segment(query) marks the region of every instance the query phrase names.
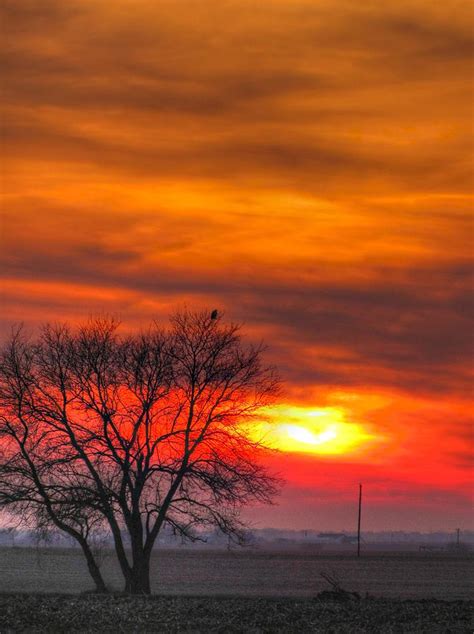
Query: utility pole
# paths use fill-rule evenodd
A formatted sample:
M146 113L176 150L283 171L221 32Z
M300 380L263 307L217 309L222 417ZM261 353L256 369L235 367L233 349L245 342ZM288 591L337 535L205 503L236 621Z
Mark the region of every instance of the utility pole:
M358 516L358 525L357 546L357 556L360 557L360 537L361 521L361 517L362 495L362 485L360 482L359 487L359 495Z
M459 549L460 543L460 528L457 528L456 531L457 532L456 543L457 548Z

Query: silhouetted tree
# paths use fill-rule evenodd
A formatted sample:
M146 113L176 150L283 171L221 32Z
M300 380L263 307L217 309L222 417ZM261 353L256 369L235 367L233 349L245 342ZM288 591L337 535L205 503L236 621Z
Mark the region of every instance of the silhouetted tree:
M265 449L246 432L261 408L272 403L279 385L272 369L261 366L262 348L242 344L238 326L222 324L221 315L186 312L175 313L167 330L155 324L145 333L120 337L115 320L96 319L74 331L65 325L45 325L38 340L29 340L19 328L0 352L0 504L31 522L54 526L77 540L85 556L90 573L99 591L105 591L105 585L90 542L94 531L109 526L128 593L150 593L150 556L159 532L166 524L183 537L195 538L197 527L215 526L233 538L240 539L242 528L238 510L249 501L271 502L279 483L258 463L258 454ZM123 537L128 535L130 551Z

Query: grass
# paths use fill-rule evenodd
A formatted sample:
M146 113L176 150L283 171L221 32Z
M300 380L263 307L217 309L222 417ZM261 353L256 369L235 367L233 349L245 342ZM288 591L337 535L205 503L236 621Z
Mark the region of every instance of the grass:
M359 632L388 633L467 633L472 631L472 616L473 601L369 599L342 602L303 598L245 598L162 596L142 597L83 595L48 595L2 594L0 598L0 632L173 632L269 633L302 634L306 632L342 633L355 634Z

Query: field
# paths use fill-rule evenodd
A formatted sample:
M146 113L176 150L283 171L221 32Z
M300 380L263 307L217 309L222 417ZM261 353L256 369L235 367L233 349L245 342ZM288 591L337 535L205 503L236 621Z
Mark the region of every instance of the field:
M266 597L312 597L329 586L319 573L323 572L338 576L344 589L367 595L409 599L434 598L446 600L469 599L473 597L473 556L468 554L430 553L365 553L359 560L354 554L317 552L309 550L291 551L256 551L252 550L224 551L178 549L155 552L152 567L152 592L161 595L192 595ZM0 592L32 592L79 593L91 589L91 583L80 551L71 549L0 548ZM123 590L120 574L111 554L106 555L102 569L110 588L115 591Z
M472 556L443 553L366 553L359 559L351 554L304 551L279 552L242 550L237 552L182 549L155 552L153 567L153 597L95 596L83 593L92 588L80 552L73 549L0 548L0 632L80 631L151 632L398 632L472 632L470 613L472 606ZM330 588L320 572L338 577L344 589L360 593L361 600L338 601L316 598L318 593ZM117 568L110 553L104 558L103 571L111 589L119 593L122 587Z

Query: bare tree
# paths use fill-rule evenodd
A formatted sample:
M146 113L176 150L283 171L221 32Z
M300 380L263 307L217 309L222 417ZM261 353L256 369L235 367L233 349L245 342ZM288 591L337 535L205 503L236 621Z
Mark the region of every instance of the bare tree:
M241 506L253 500L269 503L278 490L278 481L259 464L258 455L266 449L248 434L248 427L263 407L273 402L279 383L272 369L261 365L262 347L242 344L238 326L222 324L222 317L209 313L175 313L167 330L155 324L146 332L137 335L119 336L115 320L94 320L74 331L64 325L45 326L38 341L29 341L19 329L2 350L0 361L0 504L23 516L26 521L53 525L79 542L98 591L106 588L95 558L91 538L95 530L110 528L127 593L150 593L150 555L161 529L167 524L184 537L195 538L197 527L215 526L233 538L240 539L243 526L238 516ZM128 536L130 547L128 551L124 535Z

